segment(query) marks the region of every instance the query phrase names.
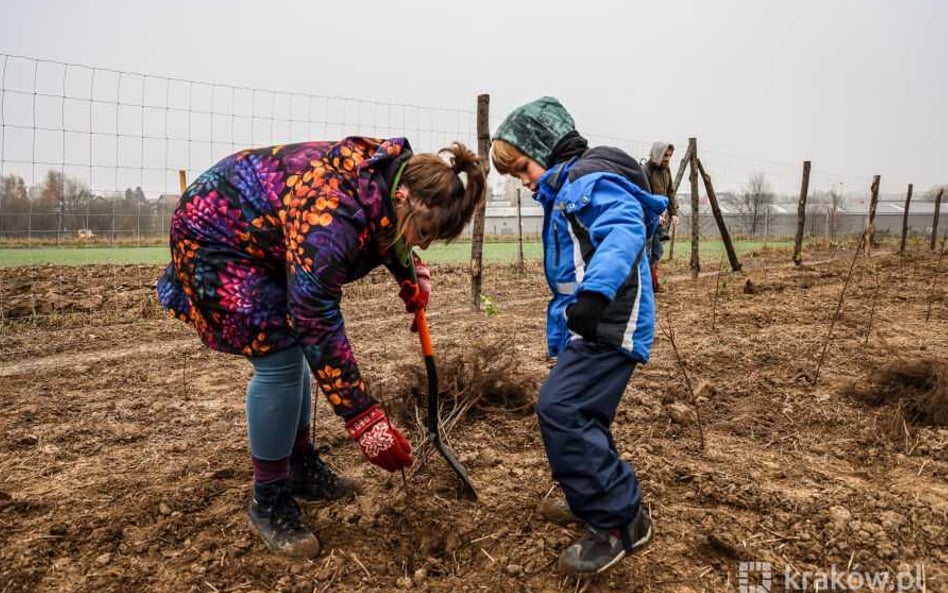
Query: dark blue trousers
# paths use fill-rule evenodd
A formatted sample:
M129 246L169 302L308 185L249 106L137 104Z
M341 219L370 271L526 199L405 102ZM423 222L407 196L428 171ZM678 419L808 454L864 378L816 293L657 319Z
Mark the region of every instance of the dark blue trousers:
M642 499L636 476L631 466L619 458L610 430L618 404L636 365L635 361L613 348L579 339L570 341L558 357L557 363L541 389L537 407L540 428L553 477L562 487L571 511L581 519L597 528L612 528L627 524L635 517Z

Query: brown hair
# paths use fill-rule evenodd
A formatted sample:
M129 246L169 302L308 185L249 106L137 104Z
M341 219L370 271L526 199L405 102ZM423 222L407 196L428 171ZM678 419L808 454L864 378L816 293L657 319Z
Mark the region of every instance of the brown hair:
M516 175L524 168L528 161L529 157L511 144L503 140L493 140L491 150L491 159L498 172L505 175Z
M450 146L442 149L436 154L429 153L413 155L409 160L402 174L401 181L408 189L410 198L417 200L435 214L437 238L450 241L459 235L484 199L486 186L486 172L479 157L460 143L456 142ZM450 154L448 163L439 155ZM465 172L466 184L458 176Z

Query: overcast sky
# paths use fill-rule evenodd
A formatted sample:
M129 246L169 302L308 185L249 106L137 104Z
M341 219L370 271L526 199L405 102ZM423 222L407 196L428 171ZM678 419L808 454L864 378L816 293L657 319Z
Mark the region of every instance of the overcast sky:
M689 136L696 136L707 167L731 190L756 169L766 174L779 191L799 186L800 161L811 158L818 184L841 183L850 194L864 191L874 173L882 174L883 193L898 194L912 181L920 191L948 181L948 6L944 0L784 0L699 0L656 2L558 2L413 0L401 2L234 1L0 0L0 52L137 72L243 86L473 110L477 93L491 93L492 129L512 107L547 93L558 97L574 115L580 132L645 143L666 138L683 149Z

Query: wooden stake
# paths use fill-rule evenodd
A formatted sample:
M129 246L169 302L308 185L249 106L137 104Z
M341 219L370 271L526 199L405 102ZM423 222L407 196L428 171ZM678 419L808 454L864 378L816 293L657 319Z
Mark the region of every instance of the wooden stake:
M672 193L677 202L677 194L679 186L686 168L690 161L691 149L691 145L690 142L685 154L680 161L679 168L674 180ZM669 249L667 260L670 261L674 259L674 250L676 239L677 226L672 226L671 231Z
M689 144L685 154L682 158L673 183L673 193L676 194L686 168L690 162L691 157L693 154L694 147L689 138Z
M523 273L524 269L523 235L522 218L522 188L517 188L517 226L518 244L517 269L519 273Z
M689 178L691 189L691 220L692 248L690 262L690 266L692 274L692 278L697 278L700 271L699 246L699 208L697 158L697 149L696 138L693 137L689 139L689 147L688 152L690 156L689 160L690 168Z
M676 234L677 226L672 226L670 235L669 240L669 248L668 255L666 259L668 261L673 260L674 256L674 249L676 238Z
M870 204L866 228L864 235L865 256L869 258L874 236L874 222L878 201L881 175L874 175L870 189L871 193Z
M806 206L811 165L811 161L803 161L803 170L800 197L798 203L798 216L796 233L794 246L793 263L797 266L802 265L802 243L805 230L806 210Z
M845 293L850 281L856 261L862 249L868 233L864 232L861 236L854 253L838 302L836 310L832 319L828 333L823 346L813 380L814 387L817 385L822 364L827 350L830 343L835 325L839 317L844 300Z
M865 343L868 344L871 334L873 319L880 290L882 283L878 273L876 275L876 284L874 289L867 329L866 334Z
M941 201L944 193L944 188L940 188L935 201L934 213L930 243L930 250L933 251L935 250L938 231Z
M481 298L483 250L485 224L486 200L475 211L472 230L471 281L473 311L479 311ZM490 94L482 94L477 97L477 119L478 153L486 172L490 169L489 158L490 142L489 119L489 110Z
M725 254L722 252L716 279L715 288L712 304L713 313L712 316L712 324L711 328L712 332L715 331L716 325L716 307L718 295L719 293L720 279L723 273L723 267Z
M908 186L903 215L901 236L899 252L900 257L904 254L907 238L909 215L909 211L913 190L913 184L909 183Z
M929 292L926 316L926 322L930 321L931 314L934 297L934 291L937 278L938 280L942 260L945 254L945 242L943 239L941 251L937 260L935 272L932 276Z
M717 224L732 271L737 272L741 271L741 266L737 257L729 232L727 228L714 191L710 176L705 171L699 157L696 157L696 162L704 184L712 211L713 216Z

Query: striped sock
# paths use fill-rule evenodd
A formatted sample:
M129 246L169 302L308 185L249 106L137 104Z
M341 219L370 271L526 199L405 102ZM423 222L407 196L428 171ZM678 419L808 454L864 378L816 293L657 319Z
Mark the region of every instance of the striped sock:
M263 460L252 456L255 488L255 494L262 494L258 491L260 486L270 485L278 481L288 479L290 474L289 461L288 457L277 460Z

